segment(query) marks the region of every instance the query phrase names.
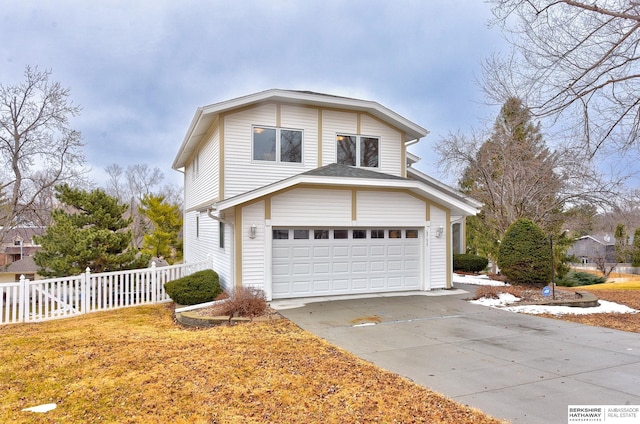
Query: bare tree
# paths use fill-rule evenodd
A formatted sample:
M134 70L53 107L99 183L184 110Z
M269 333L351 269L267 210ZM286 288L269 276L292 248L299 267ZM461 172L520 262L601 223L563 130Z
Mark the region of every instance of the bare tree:
M129 165L125 170L119 164L111 164L104 169L109 176L109 180L105 192L118 199L121 203L128 204L132 220L131 228L133 233L133 246L139 249L142 245L142 236L150 230L150 222L139 210L142 199L152 194L164 196L168 202L175 204L182 204L181 191L175 185L167 184L160 186L165 176L159 168L151 168L146 164L139 164Z
M497 238L502 236L510 224L521 218L529 218L548 231L558 231L565 207L582 203L600 204L608 199L616 186L612 183L603 183L598 173L589 166L589 162L583 158L584 153L566 147L550 150L542 138L539 126L532 123L529 109L517 98L510 98L503 107L490 134L476 133L469 136L454 133L439 142L436 148L442 158L441 165L445 171L456 172L460 177L460 188L484 204L481 216L484 224L495 230Z
M79 114L80 109L69 100L70 91L58 82L50 81L51 71L40 71L36 68L26 67L23 82L15 85L0 85L0 159L3 165L0 171L0 191L3 195L0 217L0 240L7 231L22 220L40 216L44 222L48 222L47 214L53 186L78 179L84 174L84 158L80 133L70 127L70 118Z
M581 132L580 140L592 154L605 146L624 148L639 145L640 136L640 2L613 0L587 1L561 0L491 0L493 13L514 49L513 55L506 57L494 56L485 63L484 88L497 102L502 102L507 96L517 94L524 98L535 116L551 116L558 120L572 123L571 128Z

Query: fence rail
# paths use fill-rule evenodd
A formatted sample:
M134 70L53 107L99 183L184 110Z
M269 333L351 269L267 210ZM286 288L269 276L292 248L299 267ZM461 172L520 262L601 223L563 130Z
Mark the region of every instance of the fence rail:
M151 268L123 271L92 274L89 269L83 274L75 276L31 281L22 276L18 282L0 283L0 324L5 324L42 321L69 317L82 314L139 305L162 303L171 301L164 289L164 284L171 281L201 270L213 268L211 260L201 262L159 267L153 263Z

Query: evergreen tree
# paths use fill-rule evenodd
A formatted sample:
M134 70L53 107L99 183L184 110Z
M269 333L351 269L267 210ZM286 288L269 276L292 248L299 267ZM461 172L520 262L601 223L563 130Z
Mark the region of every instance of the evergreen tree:
M42 250L35 255L34 260L40 268L39 273L44 276L55 277L74 275L84 272L87 267L93 272L105 272L146 267L149 259L148 255L139 255L130 246L132 235L128 229L131 219L122 218L128 206L119 204L117 200L98 189L90 192L72 188L67 185L56 186L56 197L64 207L53 211L52 219L53 223L44 235L37 238L37 242L42 245Z
M634 237L632 245L633 246L632 261L632 266L635 267L640 267L640 228L637 228L634 233Z
M551 250L549 240L541 228L529 219L520 219L509 227L500 246L498 261L501 271L512 284L529 284L543 286L551 282Z
M161 195L147 195L141 201L140 212L149 219L154 229L149 233L144 235L143 240L143 247L142 251L158 258L163 257L170 263L174 263L177 260L181 259L182 249L181 242L177 239L181 229L183 220L179 206L165 201L165 197Z

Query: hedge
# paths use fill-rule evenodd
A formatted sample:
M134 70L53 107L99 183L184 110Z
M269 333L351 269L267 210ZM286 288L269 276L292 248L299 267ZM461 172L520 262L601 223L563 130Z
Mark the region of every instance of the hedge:
M453 254L453 267L454 271L471 272L480 272L486 269L488 265L488 260L487 258L472 254Z
M216 299L222 292L219 281L219 276L214 270L203 270L181 278L165 283L165 290L169 297L176 303L180 305L193 305L212 301Z

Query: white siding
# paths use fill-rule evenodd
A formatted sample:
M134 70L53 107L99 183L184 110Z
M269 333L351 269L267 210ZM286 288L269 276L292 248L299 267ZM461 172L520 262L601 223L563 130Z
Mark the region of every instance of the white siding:
M430 212L431 221L430 222L429 240L430 262L430 275L431 289L440 288L446 288L447 276L447 253L446 244L449 236L448 227L446 220L446 211L432 205ZM441 226L445 229L441 237L436 237L437 229Z
M385 173L398 176L402 176L402 141L400 132L363 113L361 119L361 135L380 137L379 154L379 171Z
M197 154L199 165L197 171L194 168L194 161L192 160L185 170L185 207L187 209L211 200L218 196L219 180L219 175L218 171L219 163L219 132L216 127L210 139L205 142L200 146Z
M406 193L398 192L368 191L358 191L357 196L357 226L388 226L391 224L401 226L424 227L426 218L426 203Z
M351 226L351 190L295 189L273 197L271 203L272 218L270 223L274 226L283 225L291 226L295 225L336 226Z
M219 248L219 225L217 221L209 217L206 213L188 212L185 216L184 224L185 246L184 258L186 263L208 260L212 260L214 269L219 275L221 285L226 289L230 288L231 275L230 270L230 256L233 252L232 235L232 230L229 225L225 225L225 249ZM199 231L197 231L196 220L199 220Z
M225 116L225 138L224 142L225 162L225 198L232 197L312 169L317 168L317 110L306 108L283 105L281 109L281 127L303 130L304 139L303 146L303 163L283 163L252 160L252 128L255 124L273 127L277 127L277 104L266 104Z
M243 286L252 286L266 291L265 284L265 254L264 250L265 242L265 207L264 200L246 207L242 208L242 282ZM256 235L254 239L250 238L250 230L252 225L256 225Z
M328 110L322 110L322 166L326 165L336 163L336 137L337 133L356 134L357 130L357 113Z

